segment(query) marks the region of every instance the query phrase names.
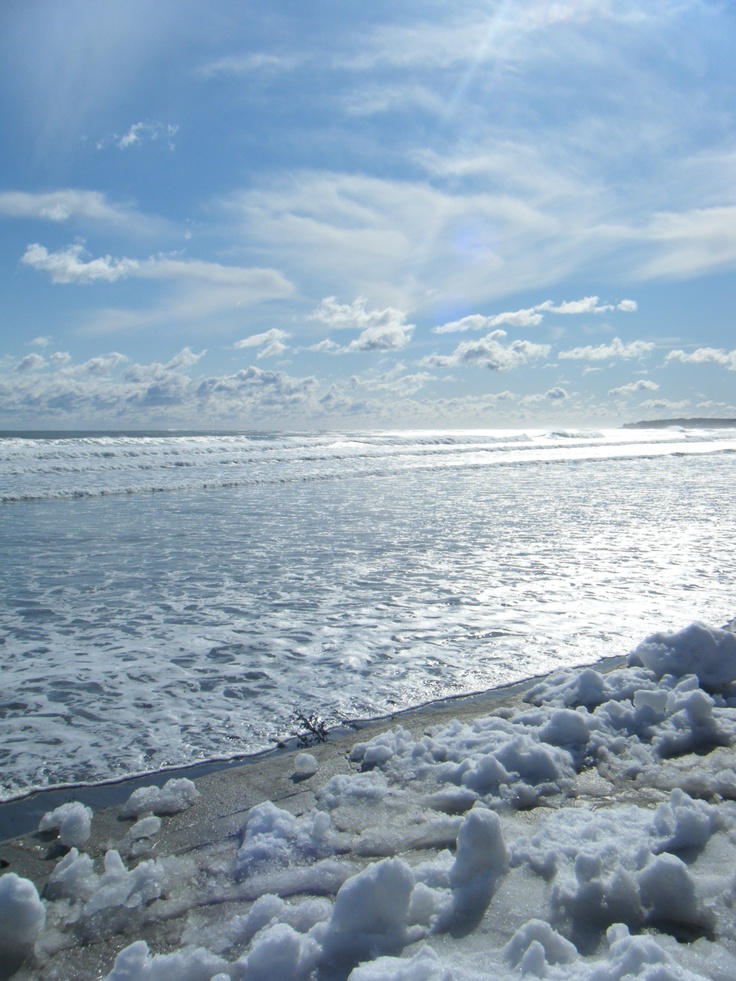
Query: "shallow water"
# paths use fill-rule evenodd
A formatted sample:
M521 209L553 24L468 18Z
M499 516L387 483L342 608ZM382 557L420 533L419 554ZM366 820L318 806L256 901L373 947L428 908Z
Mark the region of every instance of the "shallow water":
M107 779L259 751L293 730L293 711L318 712L328 720L372 716L445 696L495 687L566 664L587 663L626 651L654 629L683 626L696 618L719 625L733 616L736 517L731 502L736 460L729 434L619 433L598 434L395 434L320 436L126 436L6 441L1 484L7 502L0 510L0 589L2 593L3 735L0 744L4 800L37 787Z

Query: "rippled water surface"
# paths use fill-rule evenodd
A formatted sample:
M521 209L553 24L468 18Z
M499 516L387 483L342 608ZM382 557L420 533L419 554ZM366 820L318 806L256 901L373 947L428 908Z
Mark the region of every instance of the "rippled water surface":
M376 715L439 697L493 687L557 667L624 653L651 631L700 619L717 624L733 617L736 512L731 503L736 472L736 443L726 434L611 434L418 434L328 437L172 436L5 440L0 486L6 502L0 509L0 583L3 638L0 755L5 799L33 787L102 779L260 750L291 731L294 710L317 711L329 720Z

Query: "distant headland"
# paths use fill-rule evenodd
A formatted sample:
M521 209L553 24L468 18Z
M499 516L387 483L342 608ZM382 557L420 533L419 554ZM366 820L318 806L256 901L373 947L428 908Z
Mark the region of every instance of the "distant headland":
M640 421L623 424L622 428L631 429L641 429L675 427L676 426L688 428L736 428L736 419L730 418L677 418L675 419L653 420Z

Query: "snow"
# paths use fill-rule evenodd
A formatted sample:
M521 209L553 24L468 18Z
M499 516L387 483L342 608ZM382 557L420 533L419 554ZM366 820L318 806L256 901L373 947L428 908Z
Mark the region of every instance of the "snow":
M197 805L197 789L189 780L136 791L122 810L131 819L124 852L110 846L101 866L75 842L57 863L40 897L34 884L9 872L0 878L1 943L31 971L60 964L91 937L116 937L118 955L107 981L150 979L284 981L304 979L367 981L477 981L481 979L544 978L553 981L698 981L736 978L736 776L732 751L736 740L736 635L731 628L715 629L696 624L678 632L654 634L632 651L626 665L607 672L562 670L530 686L525 696L477 718L459 711L453 722L413 729L400 725L352 745L338 774L310 753L294 757L293 778L309 777L311 807L265 800L244 812L239 834L208 848L207 842L153 858L136 855L134 845L155 843L167 824L151 815ZM49 828L59 828L78 806L43 818Z
M24 953L32 946L42 931L45 923L46 913L35 886L32 882L11 872L0 877L0 956L11 956Z
M91 826L93 814L92 809L78 802L68 802L51 811L44 814L39 824L39 832L58 831L58 840L61 845L70 847L74 846L81 847L87 842L91 834Z
M123 807L122 816L133 817L138 817L145 814L162 815L172 815L187 809L193 805L200 794L192 780L185 778L172 778L166 782L162 788L153 786L140 788L135 791Z
M298 754L295 759L294 771L296 776L300 778L306 778L315 775L319 768L319 764L316 758L311 754L304 752Z

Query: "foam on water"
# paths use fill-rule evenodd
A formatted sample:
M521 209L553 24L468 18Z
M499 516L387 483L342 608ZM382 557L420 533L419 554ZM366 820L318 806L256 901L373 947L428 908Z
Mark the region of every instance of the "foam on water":
M542 462L736 451L736 434L731 430L673 430L641 431L514 430L332 434L96 434L14 436L0 434L0 500L5 503L22 501L212 488L338 478L346 475L381 476L415 470L483 468L500 463Z
M5 800L36 787L95 781L258 751L291 731L294 710L317 711L328 720L377 715L437 698L488 688L625 650L662 623L721 622L733 616L732 558L736 541L736 518L731 507L736 441L726 432L540 432L277 435L116 435L2 440L1 486L6 504L0 511L0 587L3 598L2 793ZM124 492L155 488L172 491L165 496Z

